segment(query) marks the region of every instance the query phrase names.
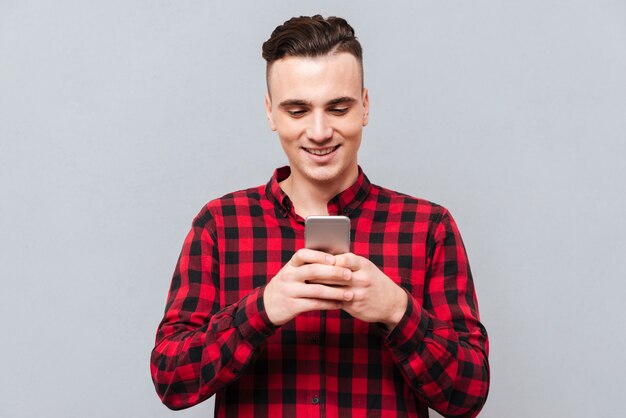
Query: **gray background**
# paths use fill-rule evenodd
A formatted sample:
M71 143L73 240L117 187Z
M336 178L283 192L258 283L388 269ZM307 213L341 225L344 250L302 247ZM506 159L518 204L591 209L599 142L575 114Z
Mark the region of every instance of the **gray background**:
M329 2L89 1L0 1L0 346L0 417L210 417L212 401L184 412L172 413L159 403L149 377L149 355L178 253L193 216L205 202L230 191L264 183L285 158L263 112L264 67L259 48L274 27L292 15L319 13L343 15L354 25L365 50L366 80L372 102L371 123L365 130L360 162L373 182L443 204L451 210L461 228L472 262L482 315L491 337L492 386L482 417L624 417L626 307L624 301L626 110L626 3L622 1L461 1Z

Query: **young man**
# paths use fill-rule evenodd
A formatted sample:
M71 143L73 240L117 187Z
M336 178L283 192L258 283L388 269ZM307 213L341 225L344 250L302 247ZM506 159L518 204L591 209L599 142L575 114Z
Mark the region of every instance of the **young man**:
M447 416L477 416L486 398L489 382L487 333L481 324L469 266L459 232L450 214L440 206L371 184L356 162L363 128L368 122L369 100L363 81L361 47L348 23L340 18L296 17L277 27L262 49L267 65L266 111L271 129L277 132L290 166L277 169L267 185L233 193L208 203L193 221L174 274L164 316L158 331L150 369L161 400L172 409L187 408L216 394L216 416L300 417L307 416L350 417L363 416L428 417L428 406ZM352 252L335 256L304 248L304 218L309 215L346 215L351 219Z

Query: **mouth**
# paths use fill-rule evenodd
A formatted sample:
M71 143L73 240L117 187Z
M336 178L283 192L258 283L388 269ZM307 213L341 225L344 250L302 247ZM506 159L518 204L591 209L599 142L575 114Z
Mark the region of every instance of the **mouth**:
M321 156L327 155L333 152L338 149L340 145L337 145L337 146L325 148L307 148L303 147L304 150L309 153L314 155Z

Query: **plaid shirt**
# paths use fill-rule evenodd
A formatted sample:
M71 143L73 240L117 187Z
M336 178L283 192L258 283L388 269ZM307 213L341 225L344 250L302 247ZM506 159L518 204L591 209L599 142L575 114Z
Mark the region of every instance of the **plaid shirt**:
M360 168L357 182L327 203L329 213L350 216L352 252L368 258L409 294L406 315L390 334L382 324L361 322L341 310L304 313L278 328L269 321L263 302L264 286L304 244L304 222L277 183L289 176L289 167L278 168L267 185L233 193L208 203L196 217L184 243L171 284L163 320L159 326L151 359L151 372L156 389L163 402L172 409L189 408L216 393L215 410L216 417L428 417L427 406L445 415L475 417L485 402L489 385L487 332L479 321L477 302L466 253L455 223L446 208L371 184Z

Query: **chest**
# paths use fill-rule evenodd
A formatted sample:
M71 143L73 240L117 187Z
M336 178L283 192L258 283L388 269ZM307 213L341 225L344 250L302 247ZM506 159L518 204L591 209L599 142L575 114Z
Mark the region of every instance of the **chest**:
M289 217L258 217L224 224L218 231L218 252L220 271L221 305L226 306L239 300L252 289L267 284L291 258L297 250L304 247L304 225ZM423 292L425 272L427 261L427 229L416 227L416 223L405 223L388 218L378 219L374 218L357 217L351 218L351 252L370 260L390 278L413 294L418 300Z

